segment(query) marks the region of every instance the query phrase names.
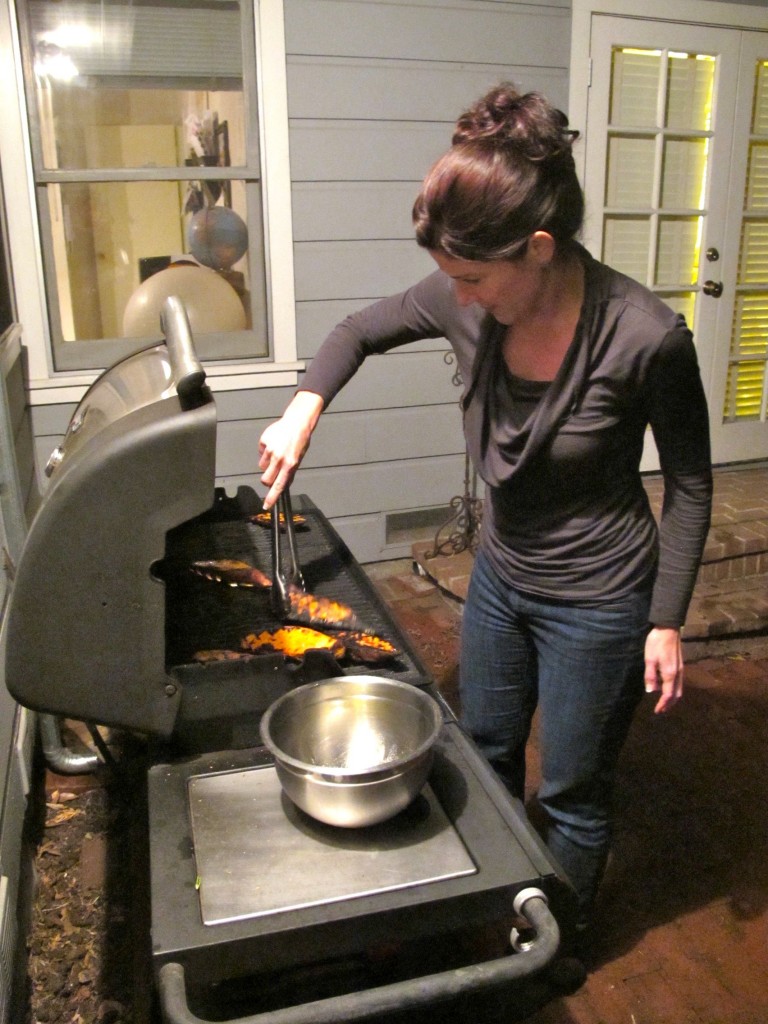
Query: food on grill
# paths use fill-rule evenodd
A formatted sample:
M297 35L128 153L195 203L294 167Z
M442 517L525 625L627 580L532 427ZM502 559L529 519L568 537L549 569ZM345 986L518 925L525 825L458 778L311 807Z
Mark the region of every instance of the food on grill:
M268 576L258 569L243 561L230 559L206 560L193 562L191 566L192 572L207 579L233 587L269 589L272 585L272 581Z
M205 663L225 661L246 661L253 660L257 655L244 651L240 651L228 649L207 649L198 651L193 654L193 660L200 663Z
M270 527L272 522L272 510L269 511L257 513L249 517L250 521L264 527ZM292 522L294 526L302 527L306 527L306 517L294 513L292 516ZM285 529L286 523L285 514L280 511L278 520L281 530Z
M340 631L335 634L344 645L350 658L361 663L377 664L396 658L401 652L389 641L382 637L358 631Z
M311 594L296 586L289 586L286 592L285 618L308 626L325 625L335 628L357 629L360 625L358 618L349 606L332 599ZM191 565L192 572L207 579L236 588L256 589L268 589L272 587L272 581L265 573L246 562L232 559L194 561Z
M312 626L317 625L323 625L339 629L357 629L360 625L358 618L350 607L332 599L311 594L295 586L289 586L286 595L288 606L286 610L286 617L292 620Z
M347 656L354 662L376 664L392 659L400 653L396 647L384 638L355 631L345 631L329 634L306 627L287 625L272 631L248 634L241 642L242 650L222 649L205 649L195 652L193 660L200 663L246 661L266 653L280 653L290 658L299 659L309 650L328 649L338 661Z
M345 649L343 643L333 636L306 627L288 625L271 632L266 630L258 634L250 633L240 643L245 650L282 653L291 658L301 658L307 651L317 649L327 649L339 660L345 655Z

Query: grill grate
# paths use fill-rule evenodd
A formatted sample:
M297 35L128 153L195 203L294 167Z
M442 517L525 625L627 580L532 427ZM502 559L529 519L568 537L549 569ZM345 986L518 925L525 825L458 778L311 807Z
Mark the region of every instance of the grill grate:
M218 490L212 510L168 532L165 562L155 568L166 584L166 670L192 664L195 652L204 649L241 649L241 641L248 633L275 629L281 624L271 610L269 590L235 588L196 576L189 567L193 561L230 558L245 561L272 575L270 529L248 521L250 516L261 510L261 501L250 488L240 488L235 499ZM305 517L306 525L296 530L300 561L308 592L348 603L368 628L390 640L403 653L397 660L375 669L375 673L422 684L426 674L405 636L391 616L369 580L321 512L304 495L294 498L294 511ZM361 672L359 663L340 666L346 674ZM249 663L257 673L261 658ZM265 670L271 659L264 659Z
M241 487L234 499L217 490L211 509L166 533L165 559L154 567L154 573L165 582L165 646L166 672L181 684L181 704L173 732L176 749L195 752L251 747L260 744L259 721L269 704L291 688L323 678L367 672L424 687L431 681L413 649L361 568L318 508L305 496L296 496L293 510L306 518L306 527L296 534L302 572L310 592L347 603L367 626L390 641L403 653L394 661L369 667L347 660L338 663L328 651L309 651L298 663L276 653L263 654L246 661L217 661L201 664L194 661L195 652L205 649L240 650L241 641L248 633L274 630L281 624L272 612L269 590L235 588L196 576L189 567L193 561L228 558L241 559L271 575L271 530L248 521L250 516L261 510L261 502L251 489Z

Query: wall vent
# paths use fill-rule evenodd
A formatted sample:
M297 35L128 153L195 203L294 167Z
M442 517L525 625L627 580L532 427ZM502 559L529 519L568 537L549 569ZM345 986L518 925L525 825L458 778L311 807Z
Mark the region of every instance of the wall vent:
M449 519L451 511L448 505L387 514L385 518L386 545L432 539L439 528Z

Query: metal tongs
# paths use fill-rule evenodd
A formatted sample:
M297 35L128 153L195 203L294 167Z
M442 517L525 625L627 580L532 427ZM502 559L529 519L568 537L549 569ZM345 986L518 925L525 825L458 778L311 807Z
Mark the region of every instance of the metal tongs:
M294 520L289 490L285 488L272 510L271 527L273 573L270 598L273 612L281 622L298 622L317 629L360 630L365 629L352 609L334 599L308 593L299 563ZM287 543L287 559L283 554L283 532Z
M305 591L305 582L299 565L298 550L295 533L291 499L288 486L280 495L272 510L271 522L272 570L271 602L274 614L282 621L289 616L291 608L289 597L289 588ZM281 536L283 524L287 543L288 565L284 565Z

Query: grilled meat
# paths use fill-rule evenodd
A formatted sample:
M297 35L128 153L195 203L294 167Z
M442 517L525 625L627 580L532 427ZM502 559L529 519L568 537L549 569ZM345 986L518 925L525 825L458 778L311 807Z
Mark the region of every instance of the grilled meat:
M272 521L272 510L268 511L262 512L249 516L249 520L258 525L269 528ZM292 514L292 522L295 527L303 528L306 527L306 518L299 514ZM280 511L278 520L281 530L285 530L286 524L285 514Z
M290 586L287 591L286 619L299 624L311 626L320 625L336 628L359 629L360 623L354 612L346 605L332 599L307 593L297 586ZM207 579L233 587L251 589L268 589L272 587L272 581L265 573L246 562L232 559L194 561L191 566L192 572Z
M322 625L337 629L357 629L361 626L358 618L350 607L332 599L307 593L298 587L290 586L287 590L288 609L286 617L292 621L311 626Z
M264 631L258 634L250 633L240 642L244 650L282 653L291 658L301 658L308 650L319 649L327 649L339 660L345 655L345 649L343 643L333 636L306 627L289 625L281 627L274 631Z
M341 630L335 634L345 647L350 658L361 663L374 664L382 663L398 657L401 652L389 641L382 637L358 631L351 631Z
M193 656L193 661L201 663L207 663L225 661L247 661L252 660L258 656L253 653L228 649L206 649L195 652Z
M242 650L222 649L205 649L194 652L193 661L203 664L226 661L249 661L265 653L281 653L289 658L299 659L310 649L328 649L339 661L348 656L351 661L367 664L378 664L394 659L400 652L387 639L355 631L346 631L330 634L304 627L289 625L270 631L248 634L241 642Z
M230 559L206 560L193 562L190 568L195 574L216 582L225 584L231 587L269 589L272 585L271 579L260 570L243 561Z

